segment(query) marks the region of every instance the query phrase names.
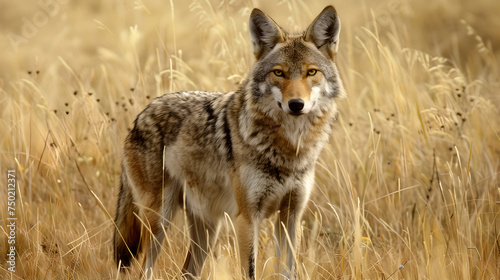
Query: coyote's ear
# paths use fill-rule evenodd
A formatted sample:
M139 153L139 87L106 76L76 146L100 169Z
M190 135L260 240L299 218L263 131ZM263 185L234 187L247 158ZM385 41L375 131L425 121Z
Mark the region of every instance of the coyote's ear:
M339 18L335 9L333 6L327 6L316 18L311 24L305 33L304 38L307 41L311 42L319 49L329 57L333 59L338 49L339 35L341 26Z
M254 9L250 15L249 28L253 49L255 55L257 59L258 59L271 50L276 44L285 40L285 34L277 24L269 17L265 13L258 9Z

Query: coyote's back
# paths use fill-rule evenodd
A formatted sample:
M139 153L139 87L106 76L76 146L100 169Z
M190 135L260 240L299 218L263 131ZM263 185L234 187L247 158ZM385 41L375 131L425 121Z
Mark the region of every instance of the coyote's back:
M228 213L235 220L241 265L244 275L254 279L259 227L262 220L279 211L275 229L277 244L278 270L286 277L295 279L296 273L294 254L300 237L299 223L314 183L314 168L320 153L330 134L337 115L337 107L334 99L345 94L334 60L337 52L340 22L334 8L328 5L303 34L291 35L282 30L274 21L258 9L254 9L250 17L249 28L256 61L249 74L248 78L238 90L224 94L215 92L180 92L166 94L155 99L135 119L134 126L125 141L123 167L115 221L117 226L114 237L116 262L125 267L145 248L144 277L150 277L163 240L166 227L178 209L185 209L190 231L191 245L183 269L186 277L199 276L208 251L215 242L222 218Z

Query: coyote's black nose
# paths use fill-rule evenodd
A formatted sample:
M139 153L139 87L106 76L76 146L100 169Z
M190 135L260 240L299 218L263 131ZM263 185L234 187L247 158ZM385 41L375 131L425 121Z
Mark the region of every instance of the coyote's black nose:
M300 99L291 99L288 103L288 105L291 111L295 113L297 113L301 111L304 107L305 103L304 100Z

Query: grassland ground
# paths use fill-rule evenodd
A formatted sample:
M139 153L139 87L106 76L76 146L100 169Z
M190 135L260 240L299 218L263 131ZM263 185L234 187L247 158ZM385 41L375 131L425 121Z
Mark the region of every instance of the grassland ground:
M180 90L203 90L228 91L238 87L253 63L247 22L251 9L259 6L290 32L303 30L324 6L334 3L342 21L338 64L349 97L339 103L340 117L329 145L324 151L316 170L316 187L302 222L303 236L298 254L300 279L500 279L500 32L500 1L486 0L471 1L457 0L417 1L413 0L347 1L155 1L151 0L115 1L20 0L0 2L0 150L0 279L117 279L119 275L113 262L112 233L123 140L135 116L157 95ZM188 242L182 215L178 215L170 228L154 276L165 280L179 277ZM228 221L203 271L203 279L234 279L238 269L232 222ZM273 278L274 246L271 220L261 228L257 279ZM15 245L16 273L9 272L10 235L10 217L16 217ZM9 170L14 170L16 183L15 216L9 216ZM137 264L129 271L130 278L137 278L140 270Z

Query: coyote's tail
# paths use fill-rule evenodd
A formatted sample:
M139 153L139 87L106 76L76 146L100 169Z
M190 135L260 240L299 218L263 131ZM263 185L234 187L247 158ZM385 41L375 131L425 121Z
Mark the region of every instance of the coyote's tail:
M138 207L134 204L134 200L131 187L124 169L123 169L120 183L120 189L118 197L117 209L115 218L114 245L114 255L116 264L119 265L121 260L121 271L125 267L129 267L132 259L133 258L137 257L141 250L140 242L141 238L141 224L136 215L140 213Z

